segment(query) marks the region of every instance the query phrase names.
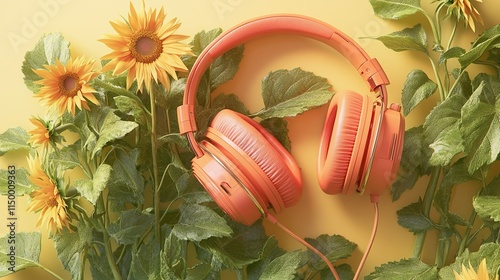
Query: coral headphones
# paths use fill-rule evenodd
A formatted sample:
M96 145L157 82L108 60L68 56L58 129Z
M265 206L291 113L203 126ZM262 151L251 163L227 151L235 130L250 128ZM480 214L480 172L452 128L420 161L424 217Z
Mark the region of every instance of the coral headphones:
M404 130L404 122L399 105L393 104L387 108L386 86L389 82L377 59L371 59L362 48L346 35L330 25L304 16L288 15L276 15L252 20L239 25L221 34L199 55L187 79L183 105L178 108L179 131L186 136L196 156L192 161L193 173L216 202L234 221L249 225L265 215L270 207L277 213L299 201L302 189L300 169L290 154L275 138L256 122L248 117L226 109L216 115L201 142L196 142L194 134L197 130L195 119L195 97L199 83L205 71L215 59L231 49L258 36L286 32L311 38L325 43L335 49L351 63L365 81L372 92L379 92L377 96L364 95L348 90L336 93L331 100L322 132L318 162L318 181L323 191L329 194L365 192L375 196L381 194L394 179L400 162Z

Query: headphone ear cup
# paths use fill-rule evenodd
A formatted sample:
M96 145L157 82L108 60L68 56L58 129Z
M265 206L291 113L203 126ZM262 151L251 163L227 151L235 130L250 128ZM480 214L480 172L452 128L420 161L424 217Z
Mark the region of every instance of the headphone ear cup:
M321 138L318 162L318 175L319 185L325 193L332 194L347 193L351 192L358 181L362 171L363 159L366 153L366 147L369 140L369 132L373 109L373 99L368 96L357 93L353 91L343 91L337 93L332 99L329 106Z
M226 109L219 112L213 120L210 127L207 131L207 138L227 146L227 157L237 160L236 164L251 182L266 182L264 183L250 184L246 187L258 198L273 207L275 211L280 212L284 207L288 207L293 205L299 201L302 189L302 181L299 167L288 151L266 130L259 124L252 119L244 115ZM265 210L269 205L262 206Z
M382 124L375 151L373 163L370 172L366 189L367 192L373 195L379 195L383 193L387 187L391 185L395 178L399 167L401 158L403 145L405 125L404 117L400 112L400 106L396 104L392 104L389 108L385 110ZM367 159L366 165L368 165L368 160ZM364 167L368 170L368 166ZM376 127L377 123L373 125ZM371 143L373 146L375 143Z
M262 213L260 205L249 196L241 186L243 184L248 184L245 177L238 168L226 157L222 151L208 141L204 140L199 143L199 146L205 151L201 157L195 157L192 161L193 174L206 190L221 209L235 221L248 225L252 224L261 217Z

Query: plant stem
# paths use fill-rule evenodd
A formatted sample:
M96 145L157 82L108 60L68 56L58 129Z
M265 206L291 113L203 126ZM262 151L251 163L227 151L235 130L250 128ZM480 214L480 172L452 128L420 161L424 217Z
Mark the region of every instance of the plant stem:
M446 50L450 49L452 43L455 37L455 36L457 29L458 24L458 20L457 19L454 23L450 37L447 44Z
M468 241L472 228L473 225L477 216L477 214L475 210L473 209L471 214L469 218L468 224L466 230L460 243L459 249L457 253L457 256L460 256L465 250L465 249L467 246Z
M440 268L444 266L450 247L451 241L450 243L450 238L445 231L441 230L439 234L438 241L438 243L436 253L435 263L438 268ZM444 226L445 220L443 216L442 216L441 215L440 224Z
M121 275L118 270L115 259L114 259L110 243L110 238L106 230L104 231L105 247L106 257L111 269L113 276L115 280L120 280L122 279Z
M430 216L430 211L434 197L437 187L441 171L441 167L434 167L432 170L428 186L427 187L423 202L424 203L423 214L426 218ZM413 257L420 259L421 255L423 249L426 236L426 232L422 232L417 234L413 252Z
M153 89L150 95L151 117L152 118L151 127L151 146L153 169L153 203L155 219L155 233L158 243L161 244L160 218L160 194L158 173L157 146L157 134L156 111L155 92Z
M424 15L427 19L431 27L433 34L434 37L436 41L436 44L440 44L440 35L434 23L434 21L431 17L425 10L421 10Z
M107 261L112 273L115 280L122 280L122 278L117 266L117 263L114 258L111 246L111 242L110 237L107 230L107 222L108 224L107 215L107 209L103 199L102 195L98 198L98 203L101 205L102 209L105 213L99 220L99 222L102 227L104 243L104 245L106 256Z
M447 94L446 94L440 77L438 71L436 64L433 59L429 56L428 57L430 62L435 76L438 87L439 93L440 93L440 97L442 101L446 99Z

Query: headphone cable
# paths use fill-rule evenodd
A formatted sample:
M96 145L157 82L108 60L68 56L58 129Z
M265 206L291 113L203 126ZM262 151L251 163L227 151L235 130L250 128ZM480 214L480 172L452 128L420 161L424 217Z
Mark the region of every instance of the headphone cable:
M310 244L295 234L290 230L280 223L277 219L277 218L268 212L266 212L266 219L279 227L289 235L302 244L319 256L327 265L334 276L336 280L340 280L340 278L337 272L332 264L325 255L315 248Z
M328 259L325 255L315 248L310 244L295 234L290 230L278 221L277 218L268 212L265 212L265 218L270 222L276 225L282 229L286 233L305 246L316 254L326 263L336 280L341 280L336 270L333 265ZM376 233L378 228L379 212L378 206L379 196L377 195L371 195L370 199L374 206L374 221L371 235L365 252L359 264L353 279L357 280L368 256L375 239Z
M360 273L364 265L372 246L373 245L377 230L378 227L379 213L378 205L379 197L378 195L370 195L370 199L374 206L374 221L371 235L365 252L359 264L355 275L353 279L355 280L358 279Z

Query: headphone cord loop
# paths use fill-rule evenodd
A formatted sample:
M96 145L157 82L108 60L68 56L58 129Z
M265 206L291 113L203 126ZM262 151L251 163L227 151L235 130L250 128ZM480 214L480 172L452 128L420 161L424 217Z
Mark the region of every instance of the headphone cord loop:
M317 255L326 263L336 280L340 280L340 277L332 264L325 255L315 248L310 244L295 234L290 230L280 223L275 216L274 216L268 212L266 212L265 218L273 224L277 225L279 227L289 235L312 251Z

